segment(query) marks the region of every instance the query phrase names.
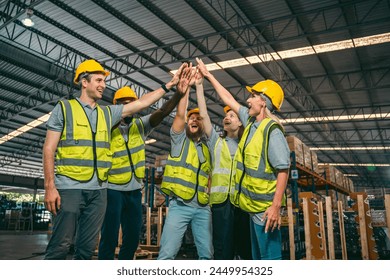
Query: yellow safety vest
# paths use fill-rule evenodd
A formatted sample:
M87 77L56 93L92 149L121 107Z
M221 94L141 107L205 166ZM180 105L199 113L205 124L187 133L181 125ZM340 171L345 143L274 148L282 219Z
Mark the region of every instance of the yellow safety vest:
M173 194L185 200L191 200L195 195L197 193L199 203L205 205L209 203L208 186L209 173L211 169L209 149L202 142L202 152L205 160L204 162L200 162L195 144L192 140L186 138L181 149L181 153L179 157L172 157L169 155L164 173L161 189L165 194L169 195Z
M223 203L228 197L232 183L233 160L232 160L227 143L225 138L219 137L216 143L214 150L214 160L212 164L212 175L210 193L210 205Z
M97 122L96 133L93 132L90 123L82 105L76 99L60 101L61 106L64 118L64 128L58 145L56 157L57 174L60 174L81 182L85 182L91 180L96 170L99 179L103 181L107 181L108 172L111 167L112 161L112 154L110 150L112 119L109 107L101 107L97 104Z
M270 130L272 126L277 125L277 123L269 118L265 118L260 124L249 143L246 143L252 123L246 126L242 137L239 143L237 151L234 160L236 169L235 178L235 187L231 198L231 202L246 212L257 213L265 211L268 207L272 205L272 201L276 190L276 175L268 160L268 143Z
M127 184L131 179L134 174L137 178L141 179L145 177L145 143L143 138L144 132L143 122L138 118L134 118L128 132L128 139L127 144L121 133L119 127L115 128L112 133L111 151L113 152L112 168L109 172L108 181L114 184Z

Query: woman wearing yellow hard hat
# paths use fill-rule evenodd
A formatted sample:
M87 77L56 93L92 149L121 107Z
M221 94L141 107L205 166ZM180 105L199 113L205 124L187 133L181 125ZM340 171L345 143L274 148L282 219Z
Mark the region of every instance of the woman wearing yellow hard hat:
M275 82L271 80L265 80L247 88L251 94L247 101L248 107L240 105L235 99L215 78L207 69L202 61L197 58L198 68L204 77L208 79L224 103L237 113L245 128L243 135L238 145L238 150L234 159L235 173L234 177L235 189L231 196L231 202L251 215L250 227L251 231L252 255L253 259L282 259L282 252L280 226L281 222L280 215L280 209L284 202L284 192L287 184L290 161L290 152L284 134L284 129L277 117L272 112L276 110L280 110L284 97L283 89Z
M250 219L248 214L232 204L229 199L231 191L235 187L232 183L233 167L232 169L233 160L237 150L238 144L244 130L244 128L237 114L228 106L224 107L225 116L223 119L223 135L220 136L212 125L208 114L204 94L203 81L203 77L199 72L195 79L196 90L200 116L203 120L204 129L207 137L207 144L210 150L212 162L212 173L210 191L210 202L212 215L213 237L214 259L219 260L248 259L252 259L251 253L250 230L249 223Z

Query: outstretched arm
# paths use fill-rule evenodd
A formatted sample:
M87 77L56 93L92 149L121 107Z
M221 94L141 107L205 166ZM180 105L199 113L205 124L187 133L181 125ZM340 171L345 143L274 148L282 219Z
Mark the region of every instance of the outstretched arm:
M199 70L205 78L207 78L214 88L224 103L227 105L237 114L241 105L237 102L233 96L225 89L213 75L209 72L201 59L197 58L196 59L198 65L197 66Z
M136 101L128 103L129 104L124 105L122 113L122 117L130 116L148 107L154 103L158 100L165 94L165 90L163 88L159 88L159 89L144 95ZM181 75L184 69L188 67L187 63L183 63L179 69L175 74L171 80L170 82L169 82L165 85L167 89L170 89L178 83Z
M182 99L183 95L180 91L176 91L172 97L166 102L164 103L162 107L153 112L150 117L150 124L153 128L160 124L165 117L169 115L178 104L181 99Z
M185 93L184 97L181 99L177 107L177 111L172 126L172 130L177 133L179 133L183 131L185 127L186 110L187 110L188 105L188 101L190 89L191 82L192 82L195 74L195 70L192 70L192 64L190 64L190 66L187 70L186 68L177 86L177 90L181 92L181 93Z
M207 109L206 103L204 95L203 79L203 75L199 72L198 68L197 71L195 78L196 91L198 107L199 107L199 114L203 121L204 130L208 138L209 137L210 137L212 130L212 126L210 118L208 114Z

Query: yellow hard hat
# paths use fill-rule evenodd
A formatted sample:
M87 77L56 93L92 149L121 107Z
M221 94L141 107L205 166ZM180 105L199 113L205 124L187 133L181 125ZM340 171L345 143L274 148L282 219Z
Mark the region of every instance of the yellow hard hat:
M192 114L197 113L199 114L199 108L195 108L190 110L189 110L187 114L187 120Z
M279 112L282 105L284 98L284 93L282 89L279 84L272 80L268 79L257 83L253 86L252 87L248 86L246 86L246 88L249 92L254 93L263 93L268 97L269 97L274 107L275 107Z
M226 114L232 109L228 106L225 106L224 109L225 114Z
M113 100L113 104L116 104L118 99L129 98L138 99L137 95L136 94L129 86L126 86L119 89L115 92Z
M106 71L98 62L92 59L90 60L86 60L79 64L79 65L76 70L74 79L74 83L77 84L79 83L79 76L83 73L92 73L99 72L105 75L106 76L108 76L110 72Z

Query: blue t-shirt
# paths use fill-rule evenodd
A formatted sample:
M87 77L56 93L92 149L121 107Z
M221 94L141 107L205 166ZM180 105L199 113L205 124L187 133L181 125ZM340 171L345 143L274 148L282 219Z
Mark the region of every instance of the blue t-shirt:
M57 189L74 189L95 190L105 188L107 187L107 181L102 181L98 179L96 172L90 181L81 183L79 181L75 180L63 175L55 174L55 184ZM58 102L52 111L51 115L46 125L47 129L58 132L62 132L63 130L64 120L61 106ZM82 105L90 122L92 129L95 133L96 129L97 115L97 111L96 107L91 109L91 106L82 102L79 98L76 98ZM123 105L109 105L112 115L112 126L118 123L121 119L123 109Z

